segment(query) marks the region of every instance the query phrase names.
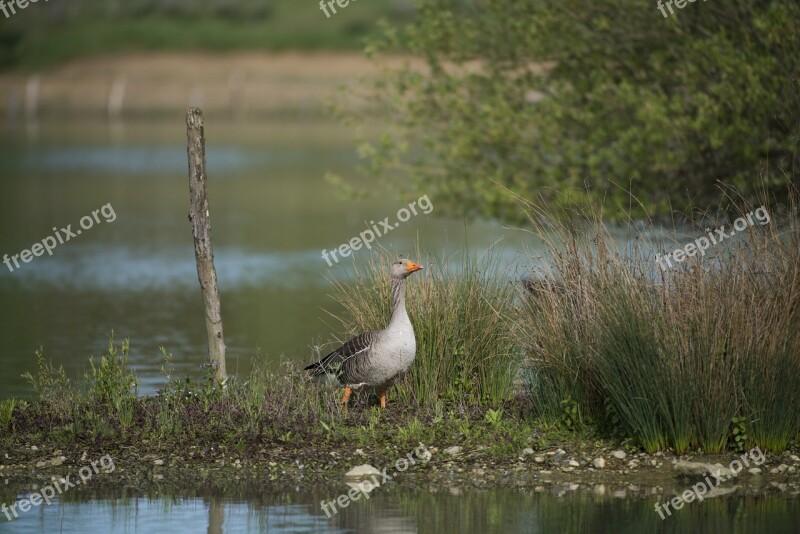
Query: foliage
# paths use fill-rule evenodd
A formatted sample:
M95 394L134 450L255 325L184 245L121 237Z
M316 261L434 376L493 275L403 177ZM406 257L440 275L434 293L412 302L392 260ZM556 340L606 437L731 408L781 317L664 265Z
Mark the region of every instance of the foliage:
M11 430L11 423L15 407L17 403L16 399L11 398L0 401L0 430L7 432Z
M502 423L503 413L502 409L493 410L495 409L488 409L485 414L484 419L487 423L495 429L498 429Z
M562 425L568 430L573 431L579 428L581 421L579 404L573 399L568 397L560 402L563 410L561 421Z
M22 377L29 382L41 401L49 407L57 417L63 417L70 413L75 403L77 393L73 386L64 369L60 365L56 370L51 361L45 360L43 348L39 348L35 353L36 364L37 370L35 374L25 372Z
M0 69L11 67L24 70L30 70L82 56L114 53L121 51L158 51L191 50L226 51L234 50L337 49L355 50L361 47L364 37L377 30L375 23L381 16L397 22L409 20L414 13L409 0L370 0L326 18L316 3L287 0L70 0L66 2L35 3L0 24Z
M114 344L113 332L108 342L108 355L101 355L96 364L94 358L90 358L90 372L86 374L85 378L89 388L89 398L103 405L112 406L122 409L126 401L136 397L137 379L128 367L129 341L125 339L119 347Z
M734 186L752 203L760 193L759 175L768 194L784 198L786 177L799 184L800 102L800 5L794 0L739 0L693 3L665 20L653 3L632 3L610 0L419 0L419 17L402 29L386 24L382 38L373 41L368 50L379 57L399 53L424 58L386 72L370 89L376 104L392 122L392 130L363 143L359 152L368 160L370 174L398 167L413 178L416 189L436 199L438 209L459 215L496 217L511 221L524 220L513 194L563 206L586 200L616 208L606 215L619 216L618 206L630 208L630 214L667 214L675 207L688 213L717 199L720 183Z
M746 425L746 419L743 417L734 417L731 421L731 427L729 439L729 443L731 443L731 448L739 452L744 452L748 442L748 439Z

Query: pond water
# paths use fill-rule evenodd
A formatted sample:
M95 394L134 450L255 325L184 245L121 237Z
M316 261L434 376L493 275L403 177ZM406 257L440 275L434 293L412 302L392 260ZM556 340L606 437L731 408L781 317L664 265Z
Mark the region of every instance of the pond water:
M0 397L29 397L32 391L20 375L34 368L34 351L42 346L47 357L76 377L88 368L88 357L104 352L110 334L131 340L130 362L141 380L140 393L153 393L163 385L161 345L174 354L176 374L198 374L206 353L205 327L189 222L185 127L180 117L173 122L81 123L54 120L34 125L5 125L0 131L0 255L13 256L45 239L67 238L66 225L74 236L27 263L0 264L0 336L4 341L0 383ZM467 248L478 254L495 244L510 266L529 240L522 232L504 229L499 223L436 219L436 205L420 202L417 214L340 263L324 261L321 251L335 249L388 216L394 222L397 212L418 197L398 197L383 183L373 183L353 171L358 162L351 133L343 127L319 121L230 123L208 120L206 126L209 193L216 261L221 292L229 372L246 372L255 358L272 364L284 358L310 363L314 345L331 346L342 327L325 312L341 311L331 294L331 280L349 280L354 262L368 262L378 248L415 258L418 243L423 257L451 258ZM327 172L337 173L373 194L362 201L347 200L323 180Z
M800 523L800 500L771 495L726 497L700 503L690 503L663 521L654 510L655 497L645 495L644 489L557 486L535 490L496 489L491 491L451 488L441 489L415 488L391 483L373 491L367 499L361 498L329 517L321 509L321 501L330 501L348 490L347 486L286 487L282 488L246 485L178 491L163 484L153 484L148 490L88 490L64 495L64 500L32 509L10 524L0 514L0 532L19 534L46 532L79 533L89 532L120 533L139 532L206 533L213 534L247 532L304 533L510 533L744 533L795 534Z

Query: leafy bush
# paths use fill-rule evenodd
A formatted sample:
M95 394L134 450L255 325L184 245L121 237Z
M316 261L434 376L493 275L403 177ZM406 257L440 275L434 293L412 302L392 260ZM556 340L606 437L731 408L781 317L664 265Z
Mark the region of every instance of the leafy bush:
M107 355L101 355L96 364L94 358L90 358L90 372L86 374L85 378L89 388L89 400L108 406L115 406L123 410L127 400L136 398L137 379L128 366L129 340L124 340L118 348L112 335L109 340Z
M398 166L414 177L417 189L437 198L437 208L461 215L483 215L518 221L522 218L514 196L506 193L498 184L523 197L571 205L580 189L591 193L578 199L607 202L613 206L630 206L632 193L650 213L668 213L673 208L687 210L717 201L719 180L734 185L752 203L757 199L760 175L769 194L785 199L785 177L799 184L800 102L800 5L794 0L738 0L694 3L665 20L652 2L629 3L612 0L419 0L419 16L404 29L387 26L383 37L371 44L370 53L405 53L424 59L387 72L372 89L377 109L385 110L394 128L360 148L371 164L370 173Z

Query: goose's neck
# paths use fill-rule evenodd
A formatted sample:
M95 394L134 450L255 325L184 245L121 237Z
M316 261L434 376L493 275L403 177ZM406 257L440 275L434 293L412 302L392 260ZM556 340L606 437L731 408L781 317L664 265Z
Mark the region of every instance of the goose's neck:
M392 314L390 324L391 325L400 321L407 322L409 321L405 304L405 279L392 279Z

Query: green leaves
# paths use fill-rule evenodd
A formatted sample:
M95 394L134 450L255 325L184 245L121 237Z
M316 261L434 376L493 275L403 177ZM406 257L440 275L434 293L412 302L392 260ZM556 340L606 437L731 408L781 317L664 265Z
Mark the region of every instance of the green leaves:
M614 207L629 204L629 192L641 200L649 213L707 205L719 198L718 182L737 185L746 199L755 201L757 180L797 175L796 148L800 138L800 89L795 78L800 66L800 6L792 0L738 0L723 4L694 3L666 20L651 5L634 7L612 0L552 0L546 1L486 0L467 3L448 0L420 0L420 16L406 29L394 30L370 49L414 54L425 58L426 69L414 64L387 73L373 89L373 95L404 134L394 142L406 141L414 146L414 160L385 142L362 155L400 169L410 164L417 189L437 198L437 206L459 216L489 216L517 222L524 218L515 199L504 187L521 196L560 203L581 188ZM772 185L770 193L785 199L785 190Z
M488 409L485 414L484 420L496 430L500 427L502 421L503 413L502 409L493 410L495 409Z

